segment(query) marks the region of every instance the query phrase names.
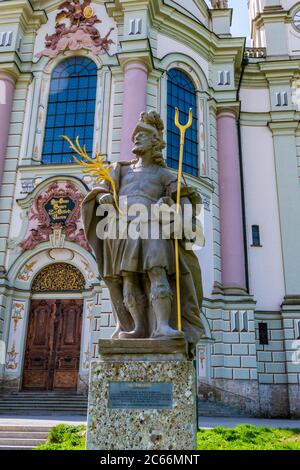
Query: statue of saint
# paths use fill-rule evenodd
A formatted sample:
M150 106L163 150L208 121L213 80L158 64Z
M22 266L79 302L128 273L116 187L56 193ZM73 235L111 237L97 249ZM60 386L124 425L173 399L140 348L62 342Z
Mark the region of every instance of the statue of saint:
M200 317L202 301L202 284L200 267L196 256L192 249L186 249L187 240L183 238L179 240L180 282L182 321L182 331L177 330L177 320L174 239L163 237L160 230L158 237L152 238L150 229L148 238L136 237L118 237L101 239L97 235L97 225L103 218L103 213L97 215L98 205L114 205L115 201L113 188L107 181L103 181L88 194L83 202L82 210L86 236L96 255L101 277L109 289L117 327L112 337L116 339L143 338L166 339L186 338L191 351L204 332ZM134 205L138 204L147 209L148 217L141 222L150 227L153 215L151 206L163 204L170 206L175 205L177 190L177 176L166 167L162 152L165 145L163 138L163 122L156 112L152 111L148 113L142 113L132 137L136 159L128 162L119 162L112 165L110 172L114 182L118 201L125 197L127 215ZM194 222L201 202L201 196L191 187L182 186L181 207L191 213ZM132 222L133 217L128 216L128 225Z

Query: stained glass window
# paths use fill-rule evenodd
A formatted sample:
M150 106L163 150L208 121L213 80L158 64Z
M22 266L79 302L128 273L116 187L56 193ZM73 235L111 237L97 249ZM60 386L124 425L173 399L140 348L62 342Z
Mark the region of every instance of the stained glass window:
M183 171L192 175L198 176L198 125L197 98L195 86L187 74L178 69L174 68L168 72L167 91L167 163L170 168L178 169L178 162L180 146L180 138L179 131L175 125L174 121L175 113L175 107L178 107L180 111L180 121L184 123L188 122L189 108L193 109L193 123L191 128L187 130L186 135L183 159Z
M95 109L97 78L97 69L95 64L91 59L80 57L72 57L59 63L53 72L51 80L48 107L43 150L42 157L42 163L47 164L52 164L73 163L72 153L67 142L62 139L60 135L67 135L72 141L79 135L81 145L85 144L89 154L92 154L93 142Z

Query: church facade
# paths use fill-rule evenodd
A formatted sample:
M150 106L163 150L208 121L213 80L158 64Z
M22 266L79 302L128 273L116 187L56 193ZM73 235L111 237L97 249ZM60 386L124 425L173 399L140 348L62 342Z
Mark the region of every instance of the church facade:
M71 151L61 135L74 139L78 136L90 155L100 151L109 162L132 159L131 133L142 110L157 110L165 121L166 162L175 172L178 164L179 138L174 122L174 107L180 107L182 120L186 119L189 107L193 109L193 127L187 132L183 168L186 181L198 190L203 200L202 220L206 243L197 253L202 268L204 299L201 315L206 333L197 346L196 364L199 398L230 404L254 416L300 417L300 125L300 3L296 0L248 0L252 47L247 47L245 38L231 36L232 13L227 1L206 2L202 0L66 0L1 0L0 5L0 378L2 392L25 390L71 390L86 394L90 362L97 356L97 340L111 336L115 326L107 287L98 279L95 257L85 238L80 212L81 202L95 181L74 164Z

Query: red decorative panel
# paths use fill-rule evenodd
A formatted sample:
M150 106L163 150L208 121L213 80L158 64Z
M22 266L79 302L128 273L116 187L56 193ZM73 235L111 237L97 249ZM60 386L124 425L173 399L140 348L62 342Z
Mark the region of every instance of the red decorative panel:
M84 196L73 183L67 182L55 182L48 186L37 198L34 202L29 212L29 225L25 239L18 245L24 250L32 249L40 243L48 240L54 229L61 228L67 240L71 241L78 244L88 251L92 251L85 237L80 211L82 201Z

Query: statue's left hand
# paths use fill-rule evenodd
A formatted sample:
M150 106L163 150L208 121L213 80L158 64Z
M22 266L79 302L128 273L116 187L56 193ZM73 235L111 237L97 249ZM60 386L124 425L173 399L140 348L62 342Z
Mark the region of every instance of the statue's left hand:
M112 195L108 193L102 194L104 193L100 193L97 197L97 202L100 204L114 204L114 199Z

